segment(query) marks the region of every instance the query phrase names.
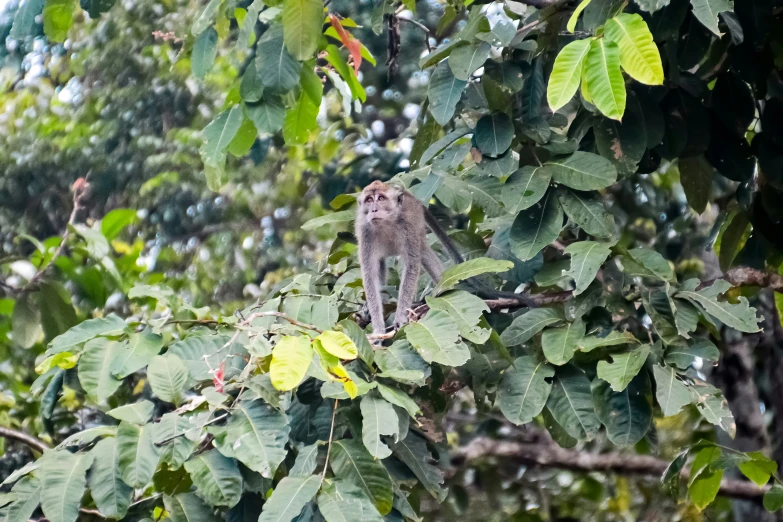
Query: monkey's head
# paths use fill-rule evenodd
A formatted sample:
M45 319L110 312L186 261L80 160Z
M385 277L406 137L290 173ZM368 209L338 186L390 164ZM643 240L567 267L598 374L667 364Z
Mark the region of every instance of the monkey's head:
M359 204L358 217L368 224L387 222L396 220L400 213L401 205L404 192L402 189L394 185L381 182L377 180L364 188L358 199Z

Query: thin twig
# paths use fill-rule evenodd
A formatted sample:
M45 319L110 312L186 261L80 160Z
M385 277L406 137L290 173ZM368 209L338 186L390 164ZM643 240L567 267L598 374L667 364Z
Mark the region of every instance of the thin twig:
M154 443L155 446L160 447L184 435L191 430L186 430L182 432L169 437L160 441ZM220 421L228 417L228 412L205 422L199 429L199 431L205 427Z
M409 23L419 28L425 32L425 41L427 48L428 52L432 51L429 41L430 32L428 28L423 24L415 20L407 18L401 17L400 16L399 20Z
M328 441L327 452L321 479L323 481L325 477L329 464L329 460L330 454L333 438L333 434L335 423L336 413L339 401L339 399L335 399L331 422L330 432Z

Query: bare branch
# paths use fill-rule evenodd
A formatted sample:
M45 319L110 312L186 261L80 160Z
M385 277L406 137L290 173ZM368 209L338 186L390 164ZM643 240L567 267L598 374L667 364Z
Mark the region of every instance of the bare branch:
M18 441L42 453L47 449L50 449L48 445L39 439L20 431L5 427L0 427L0 436L6 439Z

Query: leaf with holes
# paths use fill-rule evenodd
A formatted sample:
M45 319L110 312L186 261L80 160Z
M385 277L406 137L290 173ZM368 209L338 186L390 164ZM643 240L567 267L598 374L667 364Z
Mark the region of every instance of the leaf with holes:
M599 361L597 367L597 376L610 384L613 391L618 392L624 391L643 366L650 352L651 345L643 345L629 352L611 355L612 361Z

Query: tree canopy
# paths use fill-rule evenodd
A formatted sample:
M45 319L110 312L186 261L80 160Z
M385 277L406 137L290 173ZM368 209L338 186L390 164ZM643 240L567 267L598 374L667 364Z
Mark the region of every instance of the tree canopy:
M26 0L6 3L0 16L0 202L0 347L6 371L0 377L0 435L5 439L0 510L3 520L341 521L474 520L777 520L783 503L783 390L783 56L783 4L776 0L367 0L210 0L206 2ZM441 221L467 261L449 265L438 284L422 276L410 323L377 346L370 343L353 223L358 190L374 179L399 181ZM475 296L462 282L479 275L499 290L527 294L538 306ZM384 299L394 308L401 265L394 262Z

